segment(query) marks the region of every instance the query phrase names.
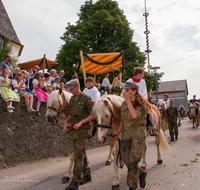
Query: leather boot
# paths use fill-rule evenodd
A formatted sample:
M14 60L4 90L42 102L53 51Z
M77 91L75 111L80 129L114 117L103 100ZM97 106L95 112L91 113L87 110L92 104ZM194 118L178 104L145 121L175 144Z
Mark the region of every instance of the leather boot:
M90 174L88 175L84 175L81 179L79 183L79 185L83 185L87 183L91 182L91 175Z
M141 188L145 188L146 184L146 180L147 172L143 171L142 171L139 177L140 182L140 186Z
M79 188L79 186L77 182L73 181L71 181L71 183L64 189L67 190L78 190Z
M149 119L152 125L151 126L151 136L157 136L158 134L158 132L155 126L155 125L152 113L149 113Z
M175 139L178 140L178 135L175 135Z

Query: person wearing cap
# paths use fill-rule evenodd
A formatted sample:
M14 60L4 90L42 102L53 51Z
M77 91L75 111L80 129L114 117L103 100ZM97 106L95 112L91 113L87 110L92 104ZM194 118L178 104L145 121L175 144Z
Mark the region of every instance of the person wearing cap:
M138 165L140 161L145 150L147 133L146 132L146 123L147 113L150 112L147 100L143 96L139 94L139 89L138 91L139 86L135 83L130 81L125 83L123 94L124 100L122 104L120 109L121 117L121 121L115 135L114 134L116 141L120 132L121 132L121 145L120 150L121 148L123 162L124 162L128 169L127 179L127 183L129 187L129 190L136 190L139 180L140 182L140 188L144 188L146 184L146 180L147 172L143 171L139 165Z
M171 140L170 138L170 141L174 141L174 136L175 134L175 139L178 140L178 132L177 117L179 118L179 122L180 120L180 112L179 114L178 109L177 107L173 105L173 101L171 99L170 101L170 105L166 110L167 115L168 113L168 126Z
M74 129L70 132L73 142L74 152L74 164L73 177L71 183L64 189L67 190L74 190L78 189L79 185L82 185L91 181L91 177L90 168L88 164L86 152L87 140L91 135L91 130L89 129L80 129L80 127L84 124L89 124L90 121L94 119L94 117L92 111L92 105L90 102L91 98L87 95L81 92L80 87L78 80L79 79L72 79L66 83L67 85L67 90L69 90L74 96L71 97L69 105L69 114L63 124L63 128L66 133L68 131L67 127L70 126L68 121L71 121L71 125L72 125ZM81 179L81 177L82 172L83 173L83 177Z
M166 95L165 93L163 101L165 102L166 106L167 109L170 105L170 100L167 98L169 97L167 93Z
M146 84L145 80L143 79L144 75L144 69L141 67L135 67L133 71L133 73L134 77L127 80L127 82L132 82L136 83L139 87L139 94L143 96L147 101L148 99L148 95L147 91ZM151 124L150 128L149 128L151 132L151 136L157 136L158 134L158 132L155 125L153 117L152 112L149 112L148 115L148 119L150 120ZM149 103L149 107L151 111L151 107ZM123 97L123 93L122 92L121 97Z

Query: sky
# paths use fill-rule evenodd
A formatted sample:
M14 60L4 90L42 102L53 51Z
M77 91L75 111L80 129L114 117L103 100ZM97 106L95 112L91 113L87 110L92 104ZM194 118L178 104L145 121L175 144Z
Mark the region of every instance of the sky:
M152 51L150 54L150 65L160 67L159 72L164 72L164 76L162 77L161 81L187 80L188 89L189 93L188 98L190 99L195 93L199 99L200 97L200 86L198 83L200 68L200 1L194 0L146 0L146 10L149 14L148 19L148 28L150 32L149 37L149 46ZM22 54L19 59L20 63L41 58L42 58L45 53L48 59L55 60L57 54L63 42L60 38L65 31L68 22L74 25L78 18L77 13L80 13L80 7L84 4L85 0L11 0L2 0L3 3L19 38L24 47ZM144 5L144 0L115 0L119 3L119 8L123 10L126 17L131 27L134 31L133 41L136 42L142 52L146 51L145 21L143 14L145 12ZM97 0L93 0L95 3Z

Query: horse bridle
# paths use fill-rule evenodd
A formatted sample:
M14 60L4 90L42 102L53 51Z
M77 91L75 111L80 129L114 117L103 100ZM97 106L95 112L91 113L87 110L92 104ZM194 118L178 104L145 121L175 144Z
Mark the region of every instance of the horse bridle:
M110 125L108 126L109 125L95 124L95 127L105 128L108 129L112 129L112 119L115 118L115 117L111 108L110 107L111 116Z
M47 109L51 109L57 112L58 114L58 118L60 114L60 109L63 107L65 112L66 107L65 109L64 104L64 102L62 107L62 105L58 99L58 101L60 105L58 109L55 108L51 106L47 107ZM63 97L61 95L62 99L63 101Z

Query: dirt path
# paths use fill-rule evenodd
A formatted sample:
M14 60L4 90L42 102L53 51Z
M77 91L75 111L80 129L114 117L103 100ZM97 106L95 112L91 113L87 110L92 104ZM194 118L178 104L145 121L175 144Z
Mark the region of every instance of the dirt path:
M200 184L200 129L198 128L193 129L189 119L183 119L182 125L179 129L179 139L169 144L173 147L172 152L161 152L163 161L163 165L157 165L156 147L152 136L147 139L147 165L148 163L147 170L148 174L147 179L147 184L145 190L200 190ZM64 190L67 184L61 184L60 180L65 172L69 162L69 158L62 157L60 158L56 158L29 164L26 164L12 168L0 170L0 190L41 190L43 189L48 190ZM92 182L80 187L79 190L107 190L111 189L113 168L113 165L109 166L105 166L105 162L108 155L109 147L103 147L87 151L92 171ZM121 174L121 179L120 190L128 190L128 186L126 184L126 174L127 170L125 166L120 172ZM168 138L168 131L165 131L166 134Z

